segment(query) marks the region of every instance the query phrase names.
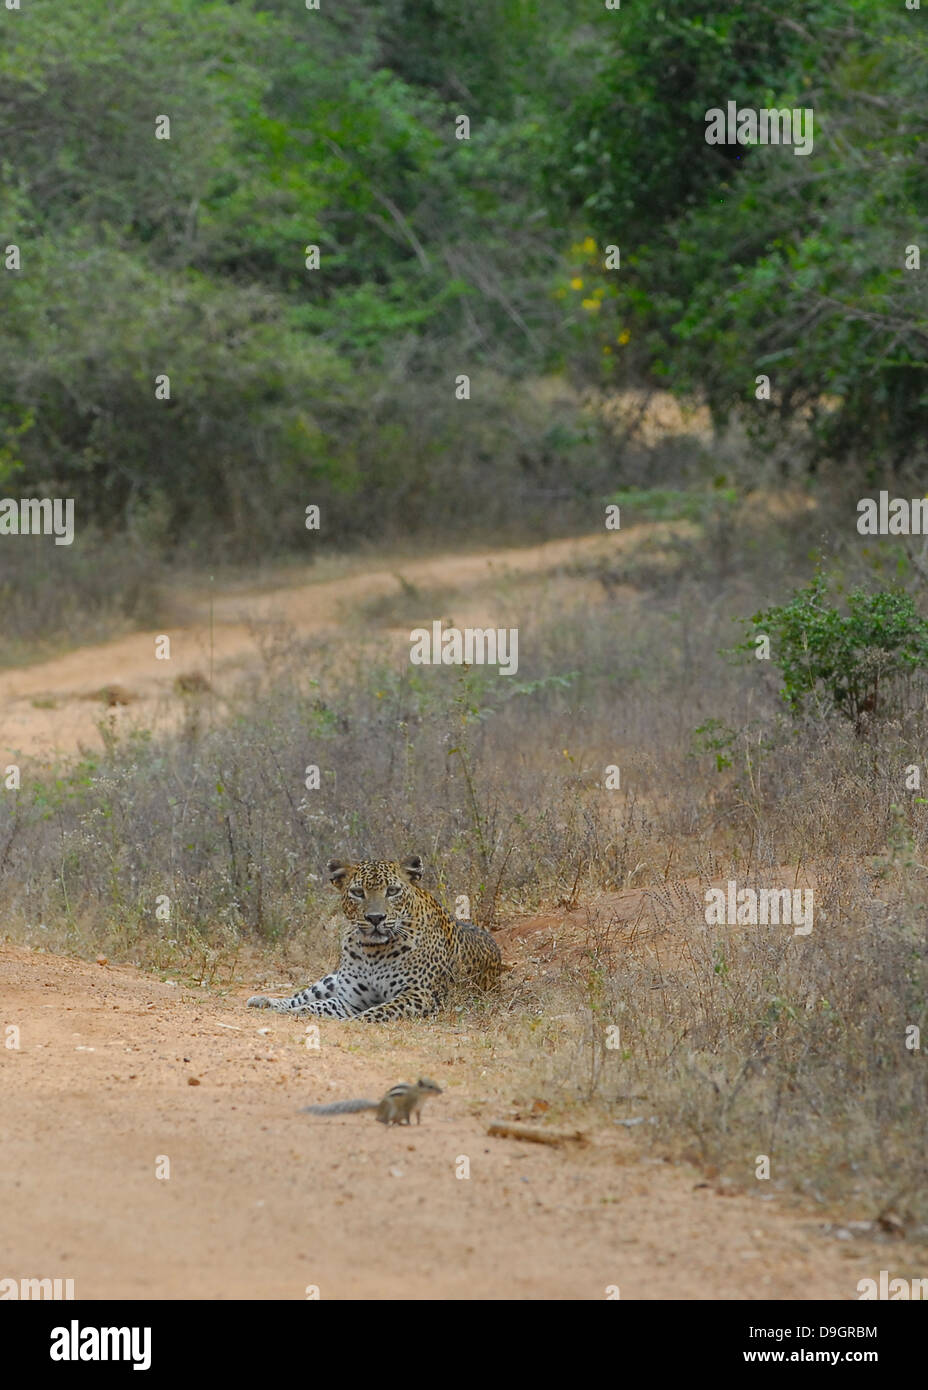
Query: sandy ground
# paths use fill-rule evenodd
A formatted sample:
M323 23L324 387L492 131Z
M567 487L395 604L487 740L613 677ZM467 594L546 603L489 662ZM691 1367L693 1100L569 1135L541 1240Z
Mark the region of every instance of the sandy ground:
M903 1251L825 1235L821 1215L792 1209L786 1196L724 1190L692 1169L638 1159L626 1132L591 1132L589 1146L556 1148L486 1136L499 1107L487 1107L470 1070L465 1084L454 1075L468 1043L437 1024L366 1028L372 1043L358 1049L355 1023L324 1023L319 1050L306 1049L300 1022L243 1009L242 1001L161 983L134 971L0 946L0 1028L17 1027L20 1048L1 1048L0 1277L73 1278L77 1298L305 1298L308 1285L326 1299L601 1299L617 1284L623 1299L856 1298L856 1280L898 1262ZM305 1103L350 1096L370 1096L421 1072L434 1076L445 1091L427 1106L421 1127L387 1129L365 1114L323 1119L299 1113ZM167 1158L171 1177L155 1176Z

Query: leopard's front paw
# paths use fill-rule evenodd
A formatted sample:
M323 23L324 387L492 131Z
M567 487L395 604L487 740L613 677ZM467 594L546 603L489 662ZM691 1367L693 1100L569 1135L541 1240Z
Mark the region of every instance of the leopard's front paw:
M260 1008L270 1008L271 1002L267 997L255 995L249 998L245 1007Z

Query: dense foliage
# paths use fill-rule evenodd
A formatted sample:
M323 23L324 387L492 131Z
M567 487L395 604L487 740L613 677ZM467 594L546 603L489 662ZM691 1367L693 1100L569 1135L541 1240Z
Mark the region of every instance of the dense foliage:
M720 419L740 405L756 429L808 417L816 452L881 469L911 460L926 401L924 271L904 269L906 247L919 241L928 194L922 87L926 49L922 14L865 0L795 0L788 15L762 3L560 7L533 0L352 0L313 11L292 0L124 0L114 7L34 0L0 14L0 116L4 130L1 194L0 491L70 491L104 532L133 531L160 545L224 536L239 553L286 549L301 537L305 505L323 503L331 536L357 526L409 530L516 512L529 524L566 494L593 495L618 482L614 460L581 428L518 397L518 380L552 372L610 387L651 380L706 397ZM815 109L815 149L802 159L785 147L707 146L704 112L727 102ZM756 374L770 374L771 401L754 401ZM604 269L606 245L621 247L621 270ZM471 376L471 402L454 397L459 374ZM155 397L158 375L170 376L170 401ZM170 116L170 139L156 139L156 118ZM460 115L471 120L470 140L455 138ZM319 269L305 264L310 245L319 246Z

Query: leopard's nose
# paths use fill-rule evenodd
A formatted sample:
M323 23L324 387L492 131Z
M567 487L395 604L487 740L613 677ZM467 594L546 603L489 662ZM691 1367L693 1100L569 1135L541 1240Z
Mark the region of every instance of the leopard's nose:
M386 913L365 913L365 919L375 928L380 926L386 917Z

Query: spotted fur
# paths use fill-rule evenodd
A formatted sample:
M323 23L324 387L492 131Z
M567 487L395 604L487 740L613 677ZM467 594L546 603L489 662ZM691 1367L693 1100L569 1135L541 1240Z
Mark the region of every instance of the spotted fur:
M341 1018L357 1017L376 1022L425 1017L444 1005L454 984L487 990L498 982L501 970L500 948L489 933L472 923L456 921L419 883L424 870L420 856L412 856L401 863L373 860L352 864L333 860L328 863L329 882L341 893L346 924L338 970L289 998L275 999L253 996L247 1005L296 1015Z

